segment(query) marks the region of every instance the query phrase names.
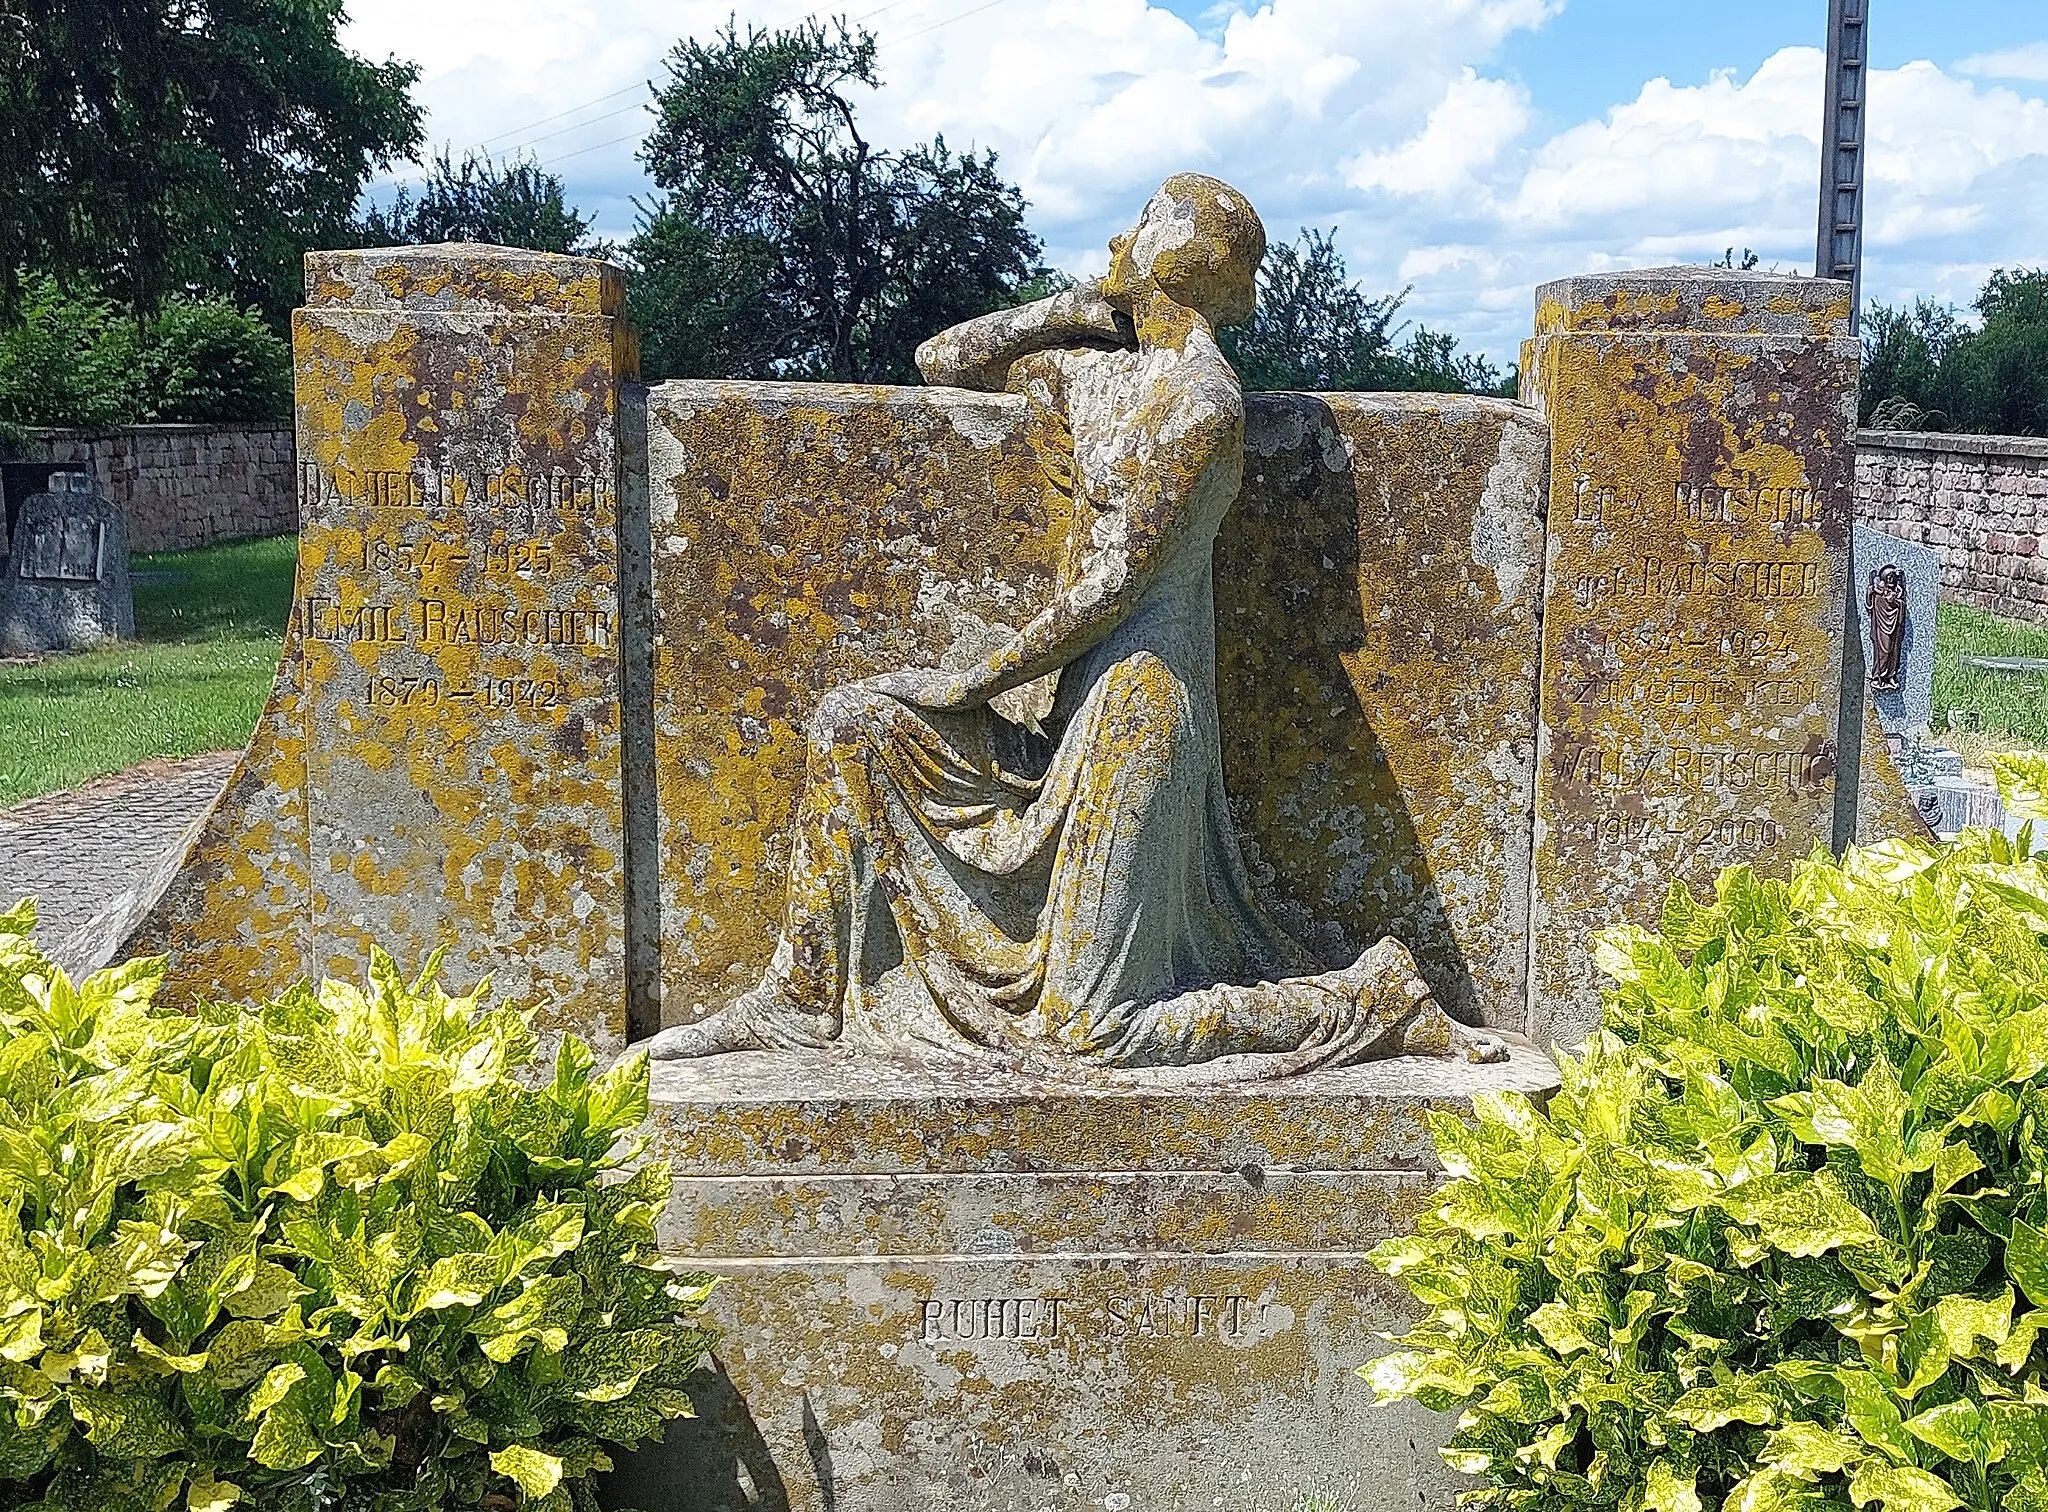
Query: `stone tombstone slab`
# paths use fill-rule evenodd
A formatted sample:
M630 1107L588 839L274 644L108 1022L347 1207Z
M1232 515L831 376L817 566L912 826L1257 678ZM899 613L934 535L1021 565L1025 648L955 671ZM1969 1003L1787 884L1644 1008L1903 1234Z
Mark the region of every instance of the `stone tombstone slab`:
M118 507L98 493L89 473L63 472L52 475L49 490L30 495L20 506L0 587L0 653L22 654L81 649L134 637L134 611L125 520Z
M1859 524L1854 528L1851 579L1864 646L1866 668L1873 669L1866 699L1874 706L1881 727L1888 736L1926 732L1932 724L1937 618L1941 570L1940 554L1933 549L1911 543ZM1882 689L1877 686L1877 662L1867 601L1875 579L1886 567L1897 568L1904 598L1898 688Z
M445 947L448 978L462 984L490 974L499 995L539 1006L544 1024L575 1026L611 1050L625 1037L624 847L620 760L617 417L620 385L636 365L618 272L602 263L480 245L310 254L306 305L293 319L302 534L294 621L300 648L311 970L354 971L373 942L408 962Z
M1744 861L1783 869L1831 837L1834 755L1854 478L1853 429L1858 356L1845 284L1712 269L1672 269L1576 279L1544 286L1524 367L1527 392L1549 419L1552 440L1534 865L1532 1033L1539 1043L1573 1043L1598 1024L1599 997L1588 937L1607 924L1654 925L1673 881L1705 890L1723 867Z
M1509 1064L1391 1061L1250 1086L1063 1087L998 1073L943 1077L829 1055L747 1055L655 1066L652 1157L671 1162L676 1194L664 1220L663 1246L726 1279L712 1305L725 1330L717 1371L697 1382L695 1420L670 1425L663 1445L626 1459L603 1493L606 1504L729 1512L769 1506L800 1512L1073 1512L1110 1507L1286 1512L1308 1497L1361 1512L1450 1506L1461 1484L1435 1453L1450 1424L1413 1406L1379 1410L1358 1372L1410 1318L1405 1294L1364 1262L1363 1251L1406 1228L1440 1175L1425 1119L1489 1089L1544 1095L1556 1074L1544 1058L1519 1047Z
M1438 998L1457 1015L1519 1032L1525 1026L1528 858L1545 449L1541 425L1520 405L1442 396L1248 395L1246 483L1215 547L1218 683L1227 788L1254 879L1278 915L1332 964L1391 934L1409 947ZM1058 485L1057 438L1032 435L1020 399L954 390L683 382L648 392L647 471L653 542L654 721L662 1020L694 1019L753 984L773 945L785 882L790 816L803 770L805 721L824 691L855 678L984 649L1039 609L1050 590L1071 503Z

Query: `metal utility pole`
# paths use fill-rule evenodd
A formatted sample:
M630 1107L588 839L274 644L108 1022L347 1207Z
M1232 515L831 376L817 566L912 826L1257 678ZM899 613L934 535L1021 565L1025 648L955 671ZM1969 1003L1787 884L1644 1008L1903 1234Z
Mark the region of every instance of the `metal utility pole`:
M1852 289L1850 327L1852 336L1860 333L1860 317L1865 171L1867 154L1868 0L1830 0L1825 115L1823 125L1816 276L1848 280ZM1856 841L1865 714L1866 671L1861 614L1855 579L1852 530L1850 582L1846 585L1845 632L1836 752L1837 760L1833 841L1838 854Z

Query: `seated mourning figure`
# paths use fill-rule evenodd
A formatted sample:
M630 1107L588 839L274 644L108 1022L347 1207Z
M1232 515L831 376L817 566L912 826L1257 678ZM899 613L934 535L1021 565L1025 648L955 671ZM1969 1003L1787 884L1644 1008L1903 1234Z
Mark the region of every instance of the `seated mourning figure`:
M996 650L963 671L908 669L868 679L826 694L812 719L781 935L761 983L707 1019L663 1031L649 1047L657 1058L841 1044L899 1055L947 1051L1052 1074L1084 1075L1231 1060L1224 1076L1277 1076L1407 1054L1502 1059L1500 1041L1454 1023L1430 997L1402 946L1386 940L1343 970L1326 970L1257 902L1228 816L1219 737L1210 552L1243 478L1244 396L1214 332L1252 314L1265 230L1245 197L1210 177L1174 176L1112 247L1106 275L1043 301L977 318L934 337L917 354L928 382L1022 395L1051 434L1071 440L1073 523L1052 603Z

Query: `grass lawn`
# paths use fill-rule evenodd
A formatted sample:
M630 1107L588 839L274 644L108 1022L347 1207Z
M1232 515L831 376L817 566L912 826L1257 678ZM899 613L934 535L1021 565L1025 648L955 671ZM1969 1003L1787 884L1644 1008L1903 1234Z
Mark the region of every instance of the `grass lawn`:
M145 760L240 747L246 742L268 695L291 602L296 539L286 536L134 558L137 641L108 649L51 657L33 665L0 664L0 807L124 769Z
M1951 711L1974 713L1981 731L1960 730L1941 738L1958 749L1980 746L1984 749L2048 748L2048 675L2014 675L1963 667L1960 658L1966 655L2048 658L2048 625L2012 621L1967 606L1945 603L1939 609L1933 703L1935 730L1942 733L1949 724Z

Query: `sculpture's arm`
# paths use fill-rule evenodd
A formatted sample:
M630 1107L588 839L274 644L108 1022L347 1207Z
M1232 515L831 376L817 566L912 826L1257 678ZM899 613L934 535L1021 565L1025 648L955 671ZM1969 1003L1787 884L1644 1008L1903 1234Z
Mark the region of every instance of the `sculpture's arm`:
M1207 404L1205 413L1176 417L1187 421L1176 436L1172 465L1149 464L1135 469L1126 503L1112 516L1122 522L1121 538L1096 545L1079 577L1009 640L975 667L956 672L914 670L881 678L880 685L896 696L932 709L972 707L1069 665L1099 643L1134 610L1185 534L1189 500L1204 472L1228 446L1238 444L1242 401L1231 395L1232 404ZM1192 408L1200 402L1191 394L1182 402Z
M1122 341L1112 307L1103 300L1095 284L1086 283L1034 303L989 313L955 326L927 340L918 349L915 359L927 383L997 392L1004 390L1011 364L1030 353L1063 347Z

